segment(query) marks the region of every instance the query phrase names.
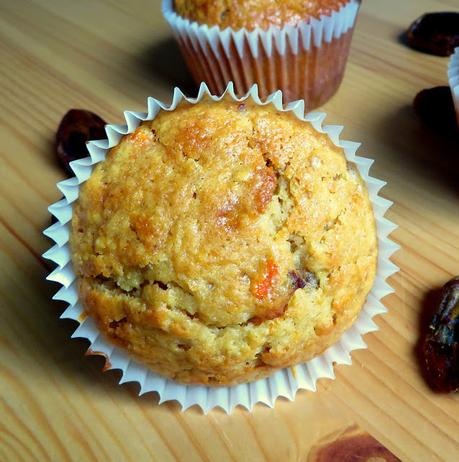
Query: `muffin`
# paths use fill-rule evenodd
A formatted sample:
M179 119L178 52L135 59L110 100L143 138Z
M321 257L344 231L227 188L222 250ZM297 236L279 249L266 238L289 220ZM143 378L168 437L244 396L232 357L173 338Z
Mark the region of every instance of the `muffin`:
M254 83L258 83L260 96L265 97L278 89L282 90L285 102L304 98L308 110L318 107L327 101L337 90L343 78L356 18L360 4L359 0L290 0L281 2L276 0L265 0L254 2L221 0L217 1L205 0L163 0L163 13L174 31L184 58L196 82L205 81L214 93L221 94L228 82L234 81L238 95L244 95Z
M291 113L277 111L274 107L225 99L218 102L203 100L195 105L183 102L173 111L161 111L154 120L145 122L111 149L103 162L98 163L89 179L82 186L73 210L71 226L71 250L81 303L104 335L151 369L178 382L212 385L230 385L260 379L279 369L311 359L333 344L357 317L372 286L376 271L377 243L374 218L365 183L353 165L347 162L341 148Z
M340 9L345 4L350 0L321 0L317 1L291 0L284 1L272 0L260 0L248 2L243 0L230 1L226 0L174 0L175 11L181 16L192 21L211 26L217 26L221 29L231 28L235 30L245 29L251 31L257 28L267 29L272 26L281 28L286 25L297 25L312 18L318 19L325 15L329 16Z
M457 121L459 126L459 47L456 48L454 53L451 57L448 71L449 85L451 90L455 105Z

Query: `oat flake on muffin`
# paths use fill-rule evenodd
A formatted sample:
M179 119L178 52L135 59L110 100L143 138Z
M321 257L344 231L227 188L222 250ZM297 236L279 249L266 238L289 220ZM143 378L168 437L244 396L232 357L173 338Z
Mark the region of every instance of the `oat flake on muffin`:
M113 148L82 187L73 213L71 239L73 263L79 279L79 291L82 304L106 336L152 369L179 382L213 385L227 385L259 379L281 368L305 361L319 354L336 341L358 316L374 280L377 256L377 245L374 219L365 184L352 164L347 162L341 149L294 115L249 103L203 101L195 105L183 103L172 112L163 111L152 121L145 122Z

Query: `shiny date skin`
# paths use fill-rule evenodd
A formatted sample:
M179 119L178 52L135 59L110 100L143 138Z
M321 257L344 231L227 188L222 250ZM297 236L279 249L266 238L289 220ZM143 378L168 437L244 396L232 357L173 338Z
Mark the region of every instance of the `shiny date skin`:
M442 289L438 308L430 323L428 331L423 343L423 352L425 369L427 378L431 386L436 390L442 392L457 392L459 389L459 277L456 277L447 283Z
M454 53L454 49L459 46L459 12L438 12L436 13L429 13L425 14L412 23L406 34L408 45L412 48L427 53L439 56L449 56Z
M106 122L96 114L88 110L76 109L71 109L64 116L59 125L56 135L55 149L57 157L63 166L69 173L73 173L69 166L70 162L84 157L88 156L88 152L86 148L86 143L90 140L102 139L106 138L105 128Z

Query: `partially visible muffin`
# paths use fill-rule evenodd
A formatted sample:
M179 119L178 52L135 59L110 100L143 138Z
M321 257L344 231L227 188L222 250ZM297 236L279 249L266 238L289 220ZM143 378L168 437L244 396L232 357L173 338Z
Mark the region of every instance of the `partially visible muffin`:
M457 47L454 52L450 59L448 71L449 84L454 102L455 106L456 116L458 127L459 129L459 47Z
M242 97L256 82L260 97L264 98L278 90L282 90L284 102L304 99L307 112L321 106L335 94L343 79L355 24L361 0L256 0L163 0L163 14L173 30L183 56L196 84L206 83L213 94L222 94L229 82L233 82L237 94Z
M73 212L71 238L72 255L82 304L106 336L155 371L183 383L227 385L263 378L276 370L313 358L337 340L358 316L375 277L377 246L374 218L366 187L353 165L347 162L342 151L308 124L287 113L249 103L203 101L193 106L185 102L172 112L163 111L152 121L146 122L112 149L83 186Z
M302 21L306 21L313 17L317 19L324 15L330 15L351 0L286 0L282 1L276 0L185 0L175 0L174 4L176 12L183 17L199 23L211 26L217 25L222 29L232 27L235 31L244 28L251 30L258 27L266 29L270 26L281 27L288 24L295 25Z

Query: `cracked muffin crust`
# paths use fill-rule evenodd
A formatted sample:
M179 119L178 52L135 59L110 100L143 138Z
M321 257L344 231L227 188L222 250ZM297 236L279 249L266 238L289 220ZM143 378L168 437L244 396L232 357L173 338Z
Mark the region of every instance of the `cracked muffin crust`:
M347 162L341 149L293 114L278 112L274 107L227 101L203 101L195 105L183 103L172 112L161 111L154 120L143 123L135 132L124 137L95 168L87 182L83 184L72 214L71 241L73 264L78 277L80 299L85 309L96 321L103 334L153 370L181 382L223 386L263 378L278 369L311 359L336 341L358 316L375 277L377 245L374 219L366 187L355 167Z
M255 0L174 0L175 10L179 15L192 21L211 26L217 25L222 29L232 27L234 31L243 28L252 30L258 27L266 29L272 26L281 27L285 25L296 25L311 18L319 19L323 14L328 16L337 11L351 0Z

